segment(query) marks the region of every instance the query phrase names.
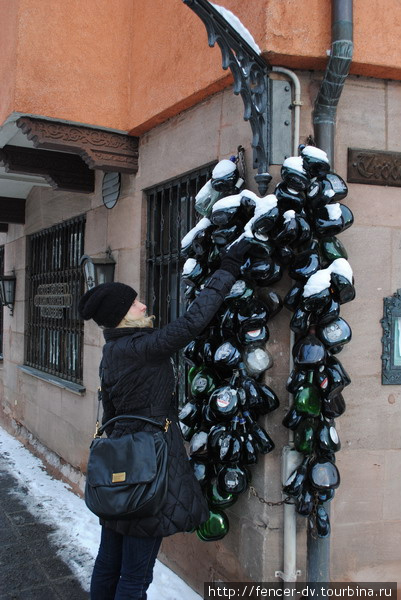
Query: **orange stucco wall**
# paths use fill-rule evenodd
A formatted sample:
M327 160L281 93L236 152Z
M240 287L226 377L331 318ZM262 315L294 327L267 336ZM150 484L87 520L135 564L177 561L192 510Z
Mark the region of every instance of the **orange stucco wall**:
M16 70L10 62L6 80L12 81L15 89L12 111L34 114L121 129L127 129L128 102L130 93L129 68L133 28L132 17L132 0L63 0L59 2L52 0L20 0L14 4L18 6ZM0 17L0 56L8 41L3 38L3 31L7 26ZM2 0L9 10L15 0ZM3 110L1 120L8 116Z
M0 125L4 120L14 109L15 79L17 55L17 38L18 30L17 21L19 4L18 0L12 2L9 0L0 0L0 97Z
M231 75L222 70L220 49L208 47L205 27L198 17L180 0L65 0L58 2L51 0L0 0L0 81L2 92L0 102L0 124L13 111L128 131L139 134L231 83ZM323 69L327 61L326 51L331 44L331 0L217 0L220 4L233 11L251 32L266 58L273 64L304 69ZM354 0L355 44L354 60L351 71L358 74L397 79L401 79L401 55L396 42L401 38L401 13L398 0Z

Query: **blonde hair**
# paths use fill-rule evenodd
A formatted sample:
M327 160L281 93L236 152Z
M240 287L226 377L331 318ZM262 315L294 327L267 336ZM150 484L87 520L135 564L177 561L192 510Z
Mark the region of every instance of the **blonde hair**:
M134 327L154 327L153 322L155 319L155 315L148 316L135 319L126 315L117 326L117 328Z

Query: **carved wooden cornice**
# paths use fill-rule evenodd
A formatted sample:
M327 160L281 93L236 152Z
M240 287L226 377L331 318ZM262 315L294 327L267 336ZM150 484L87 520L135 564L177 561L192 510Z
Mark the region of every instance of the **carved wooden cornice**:
M77 155L8 145L0 150L0 162L4 165L6 172L11 173L37 175L41 176L54 188L60 190L85 193L92 193L94 190L94 171L88 168L81 158Z
M17 120L16 124L27 137L38 148L63 152L71 152L80 156L91 169L99 169L105 171L115 171L134 174L138 171L138 138L124 134L109 132L103 130L27 117L22 117Z

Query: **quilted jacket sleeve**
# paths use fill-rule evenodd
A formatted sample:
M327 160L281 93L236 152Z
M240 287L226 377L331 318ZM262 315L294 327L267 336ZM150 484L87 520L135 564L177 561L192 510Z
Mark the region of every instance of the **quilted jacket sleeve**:
M133 340L133 349L144 361L151 361L163 357L170 356L186 345L204 330L220 307L235 281L235 276L220 268L213 275L203 290L193 302L185 314L150 335L141 337L137 340Z

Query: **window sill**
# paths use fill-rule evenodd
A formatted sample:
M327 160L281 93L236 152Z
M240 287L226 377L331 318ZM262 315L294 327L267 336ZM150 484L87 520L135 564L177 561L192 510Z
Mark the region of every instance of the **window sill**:
M79 384L74 383L44 372L34 368L24 365L18 365L18 368L23 372L29 375L58 387L66 389L78 395L82 395L86 392L86 388Z

